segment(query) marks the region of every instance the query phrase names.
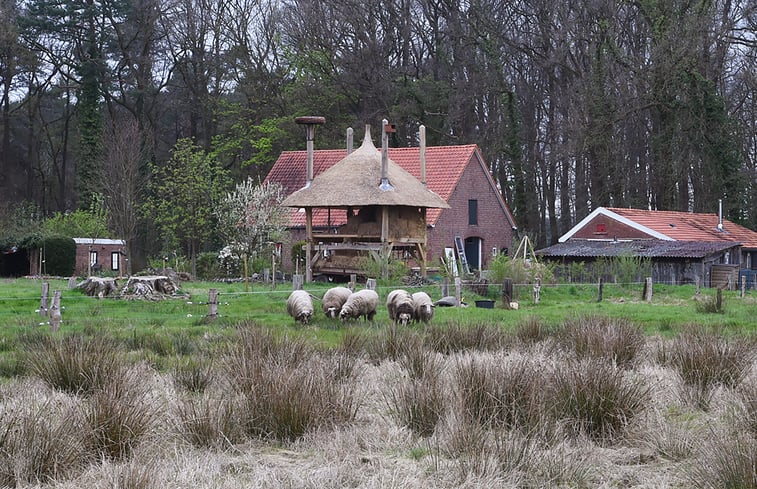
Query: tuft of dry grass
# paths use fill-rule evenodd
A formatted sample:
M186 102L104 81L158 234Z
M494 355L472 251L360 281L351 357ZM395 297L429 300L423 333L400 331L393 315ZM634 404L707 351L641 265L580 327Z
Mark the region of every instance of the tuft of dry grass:
M515 333L515 337L522 343L527 345L541 342L551 337L554 333L553 329L543 323L541 319L536 316L528 316L517 323Z
M664 343L658 348L657 357L660 364L672 367L681 378L684 385L684 400L701 409L708 409L715 387L719 385L728 388L733 388L742 382L749 373L757 355L753 343L742 337L727 337L722 332L705 327L692 325L686 328L668 343Z
M436 324L427 328L425 332L425 341L430 349L448 355L459 352L474 351L497 351L505 348L512 343L512 338L502 327L496 324L484 323L478 323L471 325L464 324L457 322L453 322L445 324Z
M215 378L212 360L204 356L196 356L192 357L177 358L175 362L171 373L174 384L189 392L196 393L202 393L214 382Z
M567 348L575 353L579 359L590 358L603 358L611 361L621 367L626 368L631 366L645 345L645 336L640 327L625 319L596 316L587 316L567 321L558 334L559 341Z
M757 444L751 435L740 435L730 436L714 435L714 439L703 447L699 455L687 471L687 477L690 487L706 489L734 488L743 489L757 489Z
M604 361L593 359L592 360L574 361L566 360L558 363L553 369L550 376L547 399L551 416L566 429L567 434L576 435L583 434L596 441L612 441L622 434L632 419L642 413L649 405L651 388L642 380L629 378L624 371Z
M42 380L51 387L68 393L88 395L100 389L121 375L124 363L122 356L113 341L102 336L86 338L77 334L59 339L52 337L46 337L29 345L25 356L29 372Z
M208 396L188 397L180 401L176 407L177 421L176 429L182 438L195 447L214 449L228 448L242 439L239 427L239 421L235 419L234 415L236 411L233 404L234 400Z

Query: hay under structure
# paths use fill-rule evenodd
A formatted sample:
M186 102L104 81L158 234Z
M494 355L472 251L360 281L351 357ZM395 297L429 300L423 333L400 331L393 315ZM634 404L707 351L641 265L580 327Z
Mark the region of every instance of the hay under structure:
M421 272L425 277L427 240L426 231L426 208L450 208L445 201L416 178L388 158L388 139L386 131L382 131L382 152L378 151L371 139L369 126L367 126L362 145L331 168L314 177L310 184L293 193L282 202L283 206L304 209L306 216L306 281L312 281L313 270L324 273L361 273L358 269L359 257L369 253L383 266L382 273L386 276L388 259L393 250L403 249L414 255L420 266ZM313 234L312 221L313 209L341 209L347 211L347 223L334 233Z

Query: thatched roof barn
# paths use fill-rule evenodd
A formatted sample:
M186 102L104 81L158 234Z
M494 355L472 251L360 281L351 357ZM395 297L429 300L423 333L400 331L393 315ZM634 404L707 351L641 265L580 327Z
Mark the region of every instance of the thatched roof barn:
M391 251L397 247L411 248L416 254L425 274L426 224L426 208L449 208L448 204L412 175L388 158L386 133L382 134L382 151L378 152L372 141L368 126L362 145L335 165L313 178L310 184L288 196L283 202L283 206L305 209L306 217L306 280L311 280L313 268L327 266L317 260L329 258L331 268L342 269L345 273L355 267L349 264L355 257L368 251L380 262L385 263ZM315 208L346 209L348 217L347 222L337 233L313 234L312 223L312 213ZM314 251L326 252L314 255Z

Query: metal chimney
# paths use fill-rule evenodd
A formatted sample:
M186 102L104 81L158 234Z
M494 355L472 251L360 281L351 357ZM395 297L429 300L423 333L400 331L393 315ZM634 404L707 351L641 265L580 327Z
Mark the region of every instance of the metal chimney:
M347 136L346 151L347 155L351 154L353 151L353 130L351 127L347 128Z
M384 119L382 121L382 148L381 171L381 178L380 189L384 191L393 190L393 186L389 183L388 176L388 132L394 132L393 127L389 125L388 120Z
M314 155L314 150L313 145L315 126L325 124L325 118L318 116L302 116L296 118L295 122L300 125L305 126L306 130L307 152L306 179L305 188L309 187L311 184L314 177L313 163Z
M719 231L723 231L723 208L722 199L719 199L719 209L718 216L719 220L718 223L717 228Z
M426 176L426 130L425 125L420 125L419 129L420 145L420 181L425 187L427 183Z

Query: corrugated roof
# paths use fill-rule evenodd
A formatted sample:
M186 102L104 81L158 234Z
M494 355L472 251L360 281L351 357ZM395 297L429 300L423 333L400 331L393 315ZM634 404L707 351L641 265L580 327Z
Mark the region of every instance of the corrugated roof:
M677 241L725 241L741 243L745 248L757 248L757 233L723 218L723 230L718 229L719 216L715 213L695 213L671 211L658 211L623 208L606 208L610 211L637 223L667 236Z
M577 239L572 239L537 251L536 255L556 258L561 257L590 258L628 256L637 256L649 258L685 258L700 259L723 251L738 246L738 242L710 241L667 241L651 239L647 240L615 241L601 241Z

